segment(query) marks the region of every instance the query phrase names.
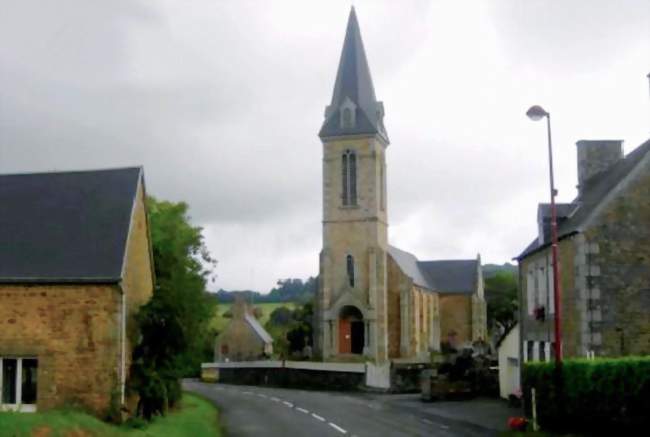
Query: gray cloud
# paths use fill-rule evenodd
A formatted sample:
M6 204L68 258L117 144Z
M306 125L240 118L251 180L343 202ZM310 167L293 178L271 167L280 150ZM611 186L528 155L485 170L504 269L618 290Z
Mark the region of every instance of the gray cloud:
M260 1L215 2L207 1L81 1L13 2L0 15L0 172L144 165L149 192L164 199L188 201L194 222L204 226L209 247L219 262L216 287L268 289L278 277L315 275L321 242L321 144L316 136L325 105L329 102L349 6L348 2ZM530 123L522 114L531 103L547 104L554 114L558 180L563 197L571 198L575 183L574 142L581 137L625 137L630 149L647 136L647 103L648 5L643 0L616 2L616 9L605 1L531 2L433 2L421 0L409 2L358 1L357 9L378 97L386 102L387 128L392 140L388 155L390 235L393 243L424 258L470 257L481 251L484 260L502 262L516 254L535 233L535 206L547 197L544 127Z

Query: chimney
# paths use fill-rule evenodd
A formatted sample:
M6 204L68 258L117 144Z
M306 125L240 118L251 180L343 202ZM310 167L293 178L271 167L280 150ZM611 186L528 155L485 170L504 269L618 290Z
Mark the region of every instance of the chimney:
M606 170L623 158L622 140L581 140L576 143L577 147L578 187L579 194L582 195L585 188L589 180L594 176Z

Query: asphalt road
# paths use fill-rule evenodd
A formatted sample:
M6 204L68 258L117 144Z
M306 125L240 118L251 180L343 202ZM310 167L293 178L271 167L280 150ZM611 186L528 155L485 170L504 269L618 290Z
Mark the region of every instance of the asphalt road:
M352 436L361 437L442 436L461 436L479 437L499 435L496 431L473 424L451 419L428 413L414 403L396 402L391 395L310 391L251 386L220 384L208 384L195 381L184 381L185 389L199 394L211 400L219 407L221 420L228 436L235 437L289 437Z

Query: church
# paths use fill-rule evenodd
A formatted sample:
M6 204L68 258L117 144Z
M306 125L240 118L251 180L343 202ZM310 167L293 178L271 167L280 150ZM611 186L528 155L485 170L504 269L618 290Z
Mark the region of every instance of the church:
M355 11L351 9L331 102L325 109L325 118L319 133L323 148L323 247L320 254L319 287L316 304L315 353L326 361L365 359L379 364L394 361L419 362L429 361L431 352L440 350L443 342L457 348L486 338L486 306L483 294L483 281L480 258L460 260L420 261L413 254L389 245L388 237L388 203L386 194L388 134L384 125L384 106L376 97Z

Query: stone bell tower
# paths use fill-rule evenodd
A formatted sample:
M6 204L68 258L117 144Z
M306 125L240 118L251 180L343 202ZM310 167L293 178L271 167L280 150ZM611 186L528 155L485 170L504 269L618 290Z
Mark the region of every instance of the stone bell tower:
M387 343L387 246L386 151L389 141L383 125L384 110L382 102L377 101L354 8L351 9L331 102L325 109L325 119L319 134L323 147L323 246L320 256L320 276L317 303L316 350L325 360L353 354L364 355L380 363L388 360Z

